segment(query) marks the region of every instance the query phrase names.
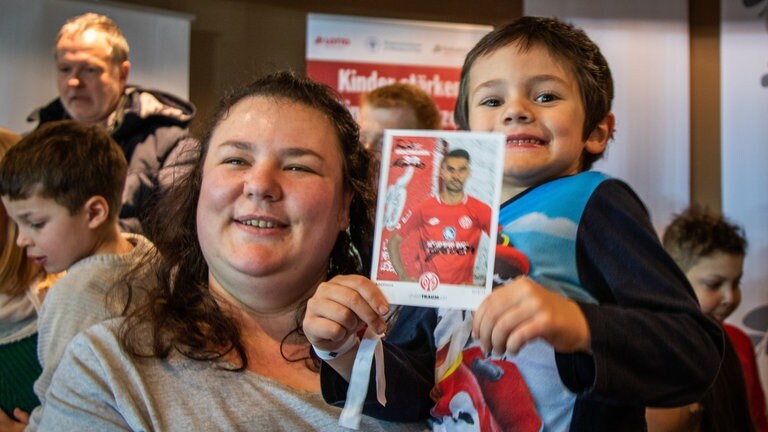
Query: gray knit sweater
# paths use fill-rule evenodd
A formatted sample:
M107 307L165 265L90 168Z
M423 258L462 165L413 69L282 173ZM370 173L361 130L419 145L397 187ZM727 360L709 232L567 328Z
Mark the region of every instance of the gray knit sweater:
M100 254L87 257L68 267L66 275L54 283L46 296L38 317L38 358L43 369L42 373L34 385L35 392L42 404L33 411L27 431L35 431L45 406L45 395L54 374L69 342L80 332L95 324L119 315L123 311L126 301L126 289L124 284L126 275L141 258L153 249L153 245L141 235L123 233L124 237L135 246L127 254ZM139 301L141 291L136 291L132 301Z

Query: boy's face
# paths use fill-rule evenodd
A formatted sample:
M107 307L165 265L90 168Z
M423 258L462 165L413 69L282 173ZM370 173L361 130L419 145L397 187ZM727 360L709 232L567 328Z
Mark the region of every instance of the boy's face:
M691 283L701 306L702 312L714 318L719 322L723 322L738 306L741 300L740 283L744 256L729 254L721 251L717 251L707 256L701 258L685 273Z
M74 214L70 214L69 210L50 198L44 198L36 194L28 198L17 200L12 200L7 196L2 196L2 201L6 208L9 216L18 224L19 233L17 239L18 246L25 248L27 256L35 261L51 273L57 273L64 270L77 261L92 254L92 250L94 245L93 234L88 225L89 219L87 213L84 209Z
M585 111L582 103L576 78L542 46L535 45L525 52L520 51L517 44L510 44L476 60L470 71L468 90L468 114L470 130L503 132L507 137L504 168L505 183L518 188L527 188L552 179L580 172L583 152L600 153L605 149L608 137L592 133L587 140L583 139L583 126L585 119Z

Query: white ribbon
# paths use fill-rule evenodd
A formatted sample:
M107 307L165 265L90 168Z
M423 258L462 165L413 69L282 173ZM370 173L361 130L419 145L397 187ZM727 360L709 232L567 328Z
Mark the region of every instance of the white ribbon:
M378 334L369 327L366 331L360 343L353 367L348 389L346 402L339 419L339 425L346 428L358 430L361 419L363 406L367 392L372 361L375 357L376 364L376 376L377 400L382 406L386 406L384 363L383 346L381 340L382 335Z

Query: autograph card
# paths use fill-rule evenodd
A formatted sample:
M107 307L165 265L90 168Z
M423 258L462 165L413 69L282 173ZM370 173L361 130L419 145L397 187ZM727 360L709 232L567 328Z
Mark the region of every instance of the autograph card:
M447 131L401 130L386 130L384 138L380 173L372 272L371 279L376 281L392 304L465 309L474 310L491 291L503 168L505 138L503 134Z

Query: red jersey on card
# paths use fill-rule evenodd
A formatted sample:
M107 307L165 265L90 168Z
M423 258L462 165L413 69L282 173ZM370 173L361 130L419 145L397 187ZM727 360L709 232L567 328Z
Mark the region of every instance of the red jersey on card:
M420 239L420 249L417 254L421 268L421 273L432 272L439 276L440 283L451 284L473 284L473 276L478 247L482 232L490 233L491 210L488 205L466 194L464 202L453 205L448 205L441 202L438 197L432 197L419 203L412 211L401 219L400 235L405 238L411 235L418 235ZM416 256L401 248L401 256Z

